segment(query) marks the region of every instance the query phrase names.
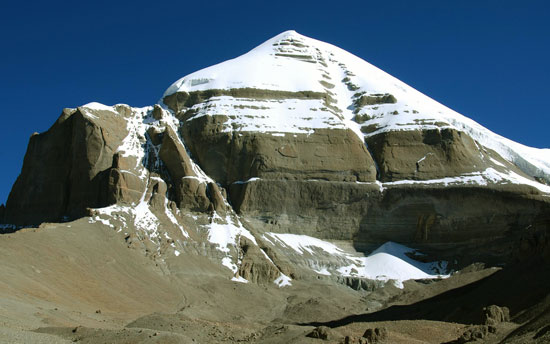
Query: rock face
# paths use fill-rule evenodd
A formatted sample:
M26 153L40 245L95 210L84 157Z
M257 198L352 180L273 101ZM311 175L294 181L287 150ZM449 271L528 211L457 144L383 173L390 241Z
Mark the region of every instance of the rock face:
M109 174L113 163L118 164L118 159L113 159L114 153L126 136L125 123L120 117L131 114L130 108L122 106L115 111L80 109L72 110L66 109L48 132L33 135L30 140L21 173L14 185L7 202L6 222L20 224L34 224L46 221L59 221L64 217L72 218L85 215L87 207L103 207L115 200L108 192L110 182L117 183L127 191L132 184L125 181L123 177Z
M357 281L365 277L344 268L352 263L345 255L320 261L302 258L299 268L289 256L307 253L314 257L324 250L341 253L328 244L316 242L317 249L297 244L307 239L341 240L363 253L386 241L400 241L448 259L459 256L466 265L481 257L498 261L510 259L509 242L522 238L522 231L547 218L550 208L550 187L542 182L550 181L550 156L548 151L525 147L501 137L436 102L362 60L334 46L286 31L242 56L186 76L169 87L159 104L141 109L123 105L108 106L92 103L76 109L67 109L47 132L31 136L22 171L0 216L4 222L21 226L86 217L126 233L128 245L155 259L164 252L194 252L222 262L236 280L265 283L275 280L282 287L296 276L336 274L336 279ZM288 242L266 239L269 233L288 234Z
M398 131L386 132L368 137L366 141L379 167L380 181L387 182L402 180L428 180L460 175L468 173L485 171L488 167L494 167L495 163L491 163L490 159L471 137L455 129L446 129L436 129L409 131Z

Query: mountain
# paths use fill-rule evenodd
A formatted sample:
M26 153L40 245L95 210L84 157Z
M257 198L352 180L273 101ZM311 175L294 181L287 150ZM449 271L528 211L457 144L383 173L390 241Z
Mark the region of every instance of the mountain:
M6 273L18 270L19 261L51 274L17 278L8 288L27 291L30 283L57 286L41 293L46 298L68 288L57 281L73 277L92 298L71 289L72 311L100 304L121 319L138 319L127 328L149 328L175 322L230 322L234 326L244 326L262 342L296 336L313 324L367 311L384 311L390 304L416 302L481 283L491 278L508 282L520 262L546 261L548 254L547 230L550 223L550 150L531 148L508 140L440 104L393 77L344 50L288 30L239 57L180 78L167 89L157 104L143 108L92 103L64 111L48 132L31 136L21 173L0 213L7 243ZM547 279L536 277L531 300L479 292L473 310L450 304L449 316L423 315L422 319L478 323L477 312L491 305L510 306L512 318L539 304L545 296ZM51 267L61 264L54 259L47 264L22 256L16 246L30 242L37 260L52 249L60 251L63 264L74 262L89 268L72 276ZM48 315L54 324L64 325L85 321L91 328L99 325L83 317ZM141 307L123 298L120 288L136 284L135 296L152 305ZM123 273L118 289L96 293L90 285L105 285ZM284 331L286 337L277 337L275 329L264 324L304 322ZM48 327L40 332L72 337L72 333ZM162 295L155 295L139 277L146 276ZM190 333L168 332L180 341L190 340ZM518 327L499 325L502 337ZM148 311L166 313L154 322ZM235 289L237 285L251 295L250 301ZM480 266L511 266L500 271ZM114 311L113 300L128 312ZM391 338L404 329L389 329ZM98 334L93 331L83 335L91 340ZM525 288L510 282L508 290ZM425 326L434 331L448 325ZM451 341L459 336L441 335ZM213 334L201 339L213 342ZM129 272L121 273L116 263ZM111 340L120 339L115 331Z

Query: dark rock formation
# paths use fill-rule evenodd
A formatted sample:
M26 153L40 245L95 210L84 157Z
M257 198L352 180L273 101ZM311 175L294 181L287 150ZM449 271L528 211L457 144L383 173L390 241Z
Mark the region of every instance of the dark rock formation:
M477 325L473 326L469 326L466 330L458 339L451 342L445 344L461 344L473 342L477 342L486 339L491 334L497 333L496 327L489 325Z
M501 307L494 305L489 305L491 306L484 307L482 311L482 323L488 325L496 325L502 322L510 322L510 310L506 307Z
M363 337L367 339L367 343L372 344L381 341L385 340L387 337L387 329L382 327L383 328L371 328L367 329L363 335Z
M309 333L305 336L312 338L320 339L325 340L331 340L335 339L336 336L333 334L333 330L325 326L321 326L314 329Z

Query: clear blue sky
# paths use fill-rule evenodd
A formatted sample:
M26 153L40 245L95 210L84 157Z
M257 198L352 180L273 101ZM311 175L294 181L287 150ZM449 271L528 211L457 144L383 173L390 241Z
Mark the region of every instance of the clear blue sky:
M0 136L0 203L4 202L20 170L29 137L34 132L47 131L65 107L75 107L95 100L105 104L126 103L136 107L154 104L170 84L188 73L242 54L271 37L285 30L294 29L302 34L337 45L370 62L444 104L470 117L497 133L530 146L548 147L550 82L550 6L548 1L329 1L204 1L131 1L42 1L3 2L0 12L0 64L2 132Z

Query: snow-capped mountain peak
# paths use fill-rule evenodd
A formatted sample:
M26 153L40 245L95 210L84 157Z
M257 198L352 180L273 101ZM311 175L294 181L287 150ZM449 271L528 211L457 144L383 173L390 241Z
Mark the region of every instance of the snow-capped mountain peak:
M550 149L539 149L527 147L494 133L472 120L448 108L358 57L333 45L304 36L290 29L266 41L244 55L198 71L181 78L169 87L163 95L164 100L177 93L196 93L210 91L208 102L190 105L196 113L193 119L206 115L228 113L229 109L235 118L228 122L225 131L253 131L279 133L309 133L317 129L352 129L362 140L385 132L453 129L467 134L482 146L494 151L532 177L550 181Z

